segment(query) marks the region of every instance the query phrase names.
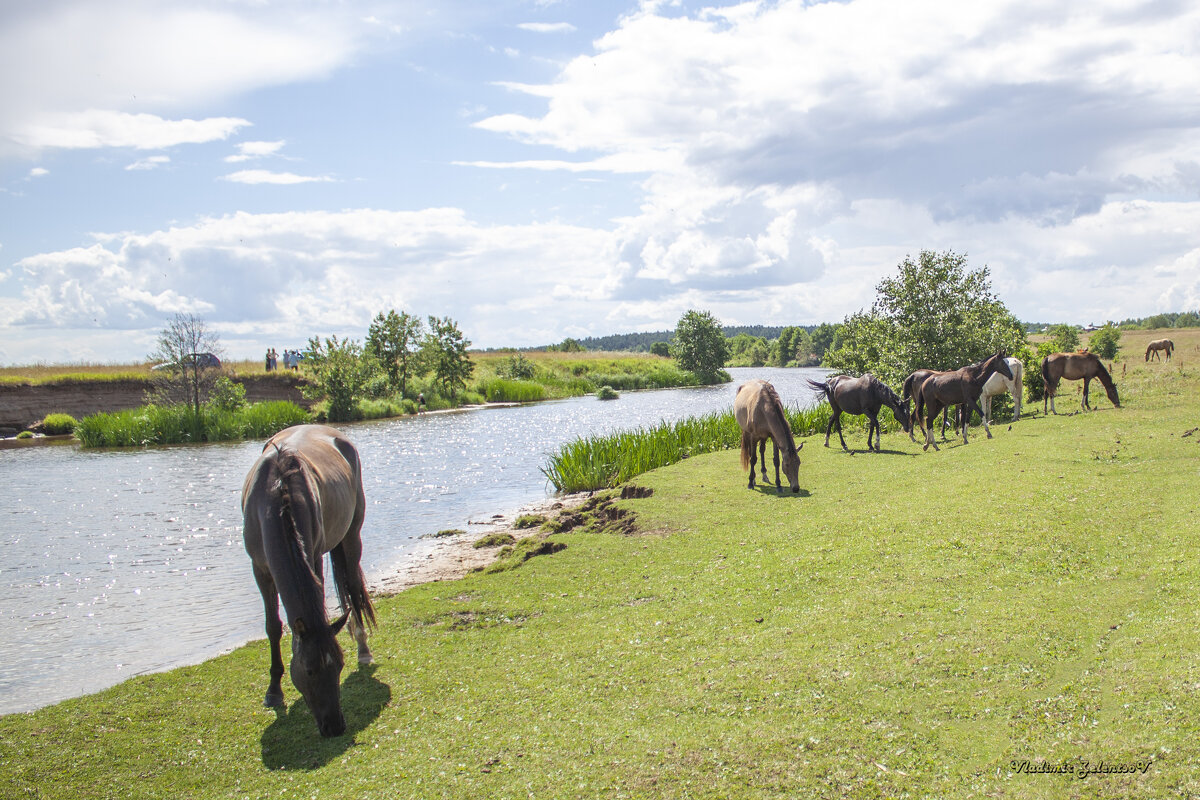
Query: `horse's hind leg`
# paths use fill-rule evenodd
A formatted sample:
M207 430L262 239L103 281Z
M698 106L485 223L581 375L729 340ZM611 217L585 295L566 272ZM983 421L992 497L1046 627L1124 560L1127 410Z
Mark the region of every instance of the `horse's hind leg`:
M1083 391L1081 409L1090 409L1089 394L1090 377L1085 376L1083 380Z
M350 632L357 645L357 660L360 665L371 664L374 660L367 643L366 623L374 621L374 612L364 582L361 566L361 541L358 531L361 519L348 536L330 552L334 570L335 583L348 615L348 624Z
M752 443L750 449L750 462L748 488L752 490L755 488L756 470L758 459L759 448Z
M255 565L253 571L255 579L263 599L265 615L265 625L271 652L270 683L264 699L264 706L271 707L283 705L284 697L281 686L281 681L284 671L281 650L282 624L279 614L277 589L270 572Z
M770 481L767 465L766 452L767 439L763 439L759 444L760 452L760 456L759 460L761 471L762 482L769 485ZM776 452L776 461L778 461L778 456Z

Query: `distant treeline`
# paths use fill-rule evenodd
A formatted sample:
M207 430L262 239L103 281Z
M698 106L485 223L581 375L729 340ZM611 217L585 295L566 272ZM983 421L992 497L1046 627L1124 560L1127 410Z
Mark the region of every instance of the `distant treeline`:
M653 344L659 342L669 343L674 336L675 330L619 334L600 337L591 337L575 340L588 351L619 351L648 352ZM769 341L778 339L786 326L773 326L753 325L751 326L723 326L722 330L727 339L741 334L764 339ZM815 325L797 325L810 333L818 326ZM544 346L532 349L545 349Z
M1143 329L1200 327L1200 312L1190 311L1186 312L1171 312L1158 314L1138 319L1127 319L1118 324L1120 328Z

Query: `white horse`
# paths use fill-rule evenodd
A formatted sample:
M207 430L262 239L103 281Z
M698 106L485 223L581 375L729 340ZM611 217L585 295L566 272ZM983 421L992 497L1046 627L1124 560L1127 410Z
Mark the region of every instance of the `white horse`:
M983 386L980 398L986 427L991 425L991 407L992 397L1008 392L1014 397L1014 410L1013 421L1019 420L1021 412L1023 392L1023 366L1021 361L1012 357L1007 357L1005 361L1013 375L1011 381L998 372L993 373ZM944 418L942 432L943 438L945 438L946 421ZM956 416L955 431L962 425Z

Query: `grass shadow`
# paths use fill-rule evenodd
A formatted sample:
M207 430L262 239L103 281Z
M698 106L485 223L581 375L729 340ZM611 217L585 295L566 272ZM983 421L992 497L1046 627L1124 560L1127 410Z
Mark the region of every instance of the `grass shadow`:
M373 722L390 702L391 690L389 686L373 677L378 665L373 664L360 667L346 678L341 687L341 702L347 726L345 734L327 739L320 736L311 713L303 699L275 709L276 719L263 733L261 739L262 764L269 769L313 770L323 766L342 754L354 744L355 736Z
M757 493L777 497L781 499L788 498L793 498L810 497L811 493L806 489L800 487L799 492L792 492L789 487L785 486L782 494L779 493L774 485L768 485L757 482L753 490Z

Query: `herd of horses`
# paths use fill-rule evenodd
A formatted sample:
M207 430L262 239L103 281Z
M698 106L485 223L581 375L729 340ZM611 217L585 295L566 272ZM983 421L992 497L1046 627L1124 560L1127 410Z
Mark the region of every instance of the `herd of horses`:
M359 665L373 661L366 632L376 621L361 566L361 532L365 506L360 457L353 444L337 430L323 425L302 425L286 429L270 439L245 478L242 497L244 542L263 601L270 652L270 681L264 702L267 707L283 706L280 600L292 632L290 674L323 736L339 736L347 730L340 699L340 677L345 661L335 635L347 624L356 643ZM826 431L825 446L835 425L843 448L847 450L840 419L843 412L869 417L868 449L882 450L878 413L886 405L913 441L914 419L925 435L925 448L936 446L931 428L939 412L943 414L943 439L950 407L961 409L956 422L966 443L970 412L979 413L990 439L991 397L1006 391L1013 393L1019 418L1022 389L1022 363L1000 353L953 371L918 370L904 382L902 398L874 376L832 376L824 382L808 381L812 388L828 399L833 412ZM794 493L799 493L799 454L780 397L770 382L752 379L738 388L733 408L741 431L741 464L750 471L749 488L755 488L755 468L760 465L763 484L769 484L765 443L772 441L776 491L782 493L780 468ZM1115 407L1120 405L1115 385L1095 353L1053 353L1041 365L1051 411L1060 380L1084 380L1083 407L1089 407L1087 389L1091 378L1099 378ZM328 552L342 614L331 622L326 612L323 561ZM1171 353L1170 343L1159 349Z
M858 377L835 375L822 382L807 380L810 387L829 402L832 413L826 430L825 447L835 426L843 449L848 450L841 428L842 413L868 416L867 450L881 452L881 431L878 415L885 406L915 443L914 427L920 426L924 439L923 449L939 449L932 430L939 412L943 417L941 434L944 441L951 408L956 409L955 430L961 430L964 444L968 443L967 430L972 413L980 415L987 437L991 438L991 398L1008 391L1014 398L1014 421L1020 418L1023 389L1023 364L1017 359L998 353L950 372L919 368L904 380L902 397L870 373ZM755 464L761 461L762 483L769 484L765 451L767 440L773 444L776 490L783 493L780 477L780 452L783 469L793 492L798 492L798 452L780 398L770 383L752 379L738 388L734 404L735 416L741 429L741 468L750 470L749 488L755 488ZM1048 354L1040 365L1049 413L1058 414L1054 403L1061 380L1083 380L1082 408L1090 408L1089 386L1092 379L1099 379L1113 405L1120 408L1117 387L1097 354L1083 351ZM1169 339L1151 343L1151 347L1170 354L1172 347Z

